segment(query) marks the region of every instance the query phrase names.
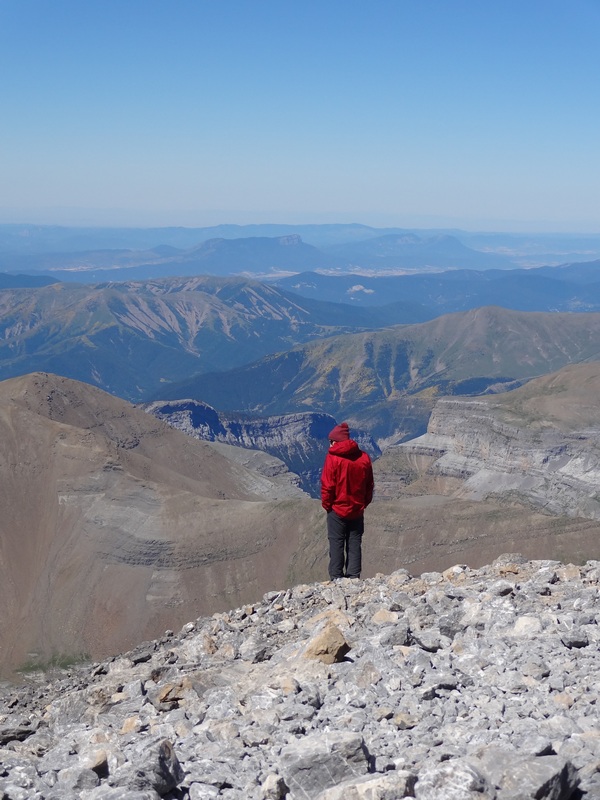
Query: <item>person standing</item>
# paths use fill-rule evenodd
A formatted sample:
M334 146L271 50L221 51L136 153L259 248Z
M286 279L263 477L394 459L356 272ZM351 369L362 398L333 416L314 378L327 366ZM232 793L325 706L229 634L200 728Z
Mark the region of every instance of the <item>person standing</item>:
M350 436L349 426L345 421L331 430L328 436L330 447L326 455L321 477L321 503L327 514L327 529L329 544L329 574L331 581L342 577L360 578L362 563L362 537L364 530L364 511L373 499L374 482L371 459Z

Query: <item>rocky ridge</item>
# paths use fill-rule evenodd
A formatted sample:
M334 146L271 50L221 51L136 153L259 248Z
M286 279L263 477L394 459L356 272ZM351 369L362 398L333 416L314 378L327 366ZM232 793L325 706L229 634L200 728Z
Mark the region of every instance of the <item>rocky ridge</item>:
M600 562L590 561L581 566L552 561L531 561L510 553L477 571L461 565L413 578L405 569L361 581L307 584L265 594L262 601L200 619L122 655L90 665L79 665L52 677L41 674L0 690L0 794L7 800L132 800L228 798L232 800L388 800L410 796L422 800L561 800L600 797L600 737L597 726L597 704L600 691L599 622Z

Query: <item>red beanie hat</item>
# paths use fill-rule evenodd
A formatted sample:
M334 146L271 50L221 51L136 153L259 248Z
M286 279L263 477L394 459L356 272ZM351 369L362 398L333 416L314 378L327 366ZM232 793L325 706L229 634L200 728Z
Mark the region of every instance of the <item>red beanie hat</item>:
M328 439L336 442L340 442L348 440L350 439L349 428L347 422L343 422L340 424L333 428L328 435Z

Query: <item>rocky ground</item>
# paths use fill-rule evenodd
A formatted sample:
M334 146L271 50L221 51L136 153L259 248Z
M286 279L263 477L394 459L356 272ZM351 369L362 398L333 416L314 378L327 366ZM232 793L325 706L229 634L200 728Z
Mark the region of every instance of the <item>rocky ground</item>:
M410 796L422 800L559 800L600 797L600 734L597 705L600 692L600 561L578 566L506 555L478 571L462 566L413 578L404 570L366 580L311 584L267 593L260 602L191 622L179 631L104 662L78 666L52 676L39 674L0 689L0 796L5 800L154 800L160 797L183 800L308 800L391 800Z

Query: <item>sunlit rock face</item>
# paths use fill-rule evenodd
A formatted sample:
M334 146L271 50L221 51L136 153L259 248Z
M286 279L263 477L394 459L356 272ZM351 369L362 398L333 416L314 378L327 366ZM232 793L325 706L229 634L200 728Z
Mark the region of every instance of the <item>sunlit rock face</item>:
M527 402L537 383L544 387L546 378L498 398L444 399L439 401L433 411L426 434L400 446L412 458L415 468L430 475L461 482L454 489L460 496L471 499L480 499L493 494L512 494L555 514L600 519L600 422L589 416L583 418L574 398L570 418L565 418L559 406L541 402L540 398L547 400L548 394L540 394L536 403ZM568 368L566 374L572 376L574 370L581 372L580 368ZM589 370L593 365L583 365L583 369Z

